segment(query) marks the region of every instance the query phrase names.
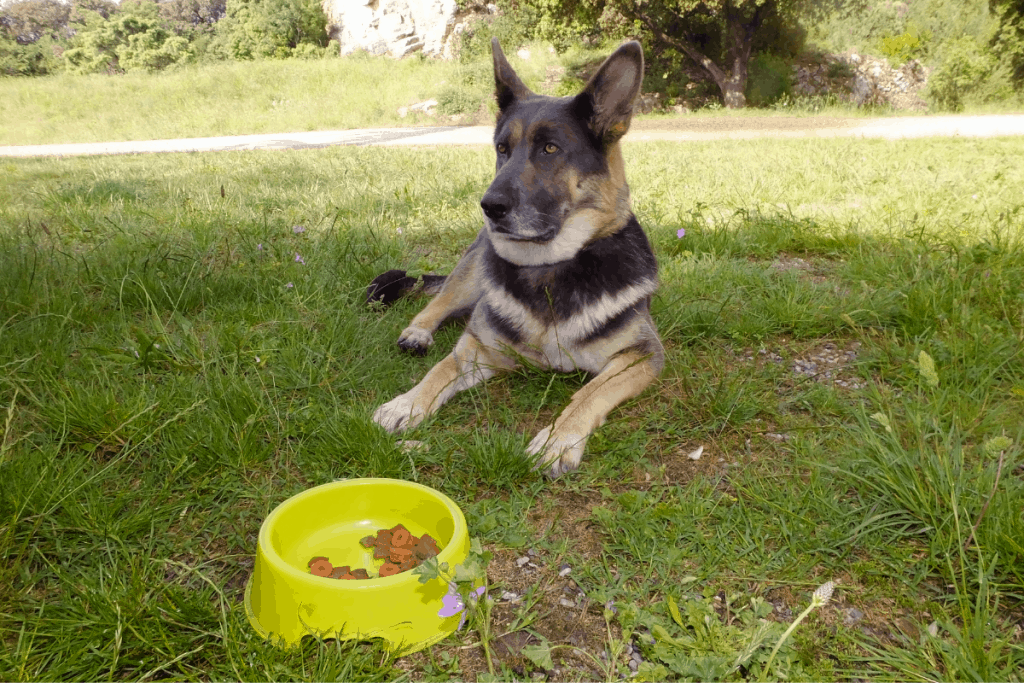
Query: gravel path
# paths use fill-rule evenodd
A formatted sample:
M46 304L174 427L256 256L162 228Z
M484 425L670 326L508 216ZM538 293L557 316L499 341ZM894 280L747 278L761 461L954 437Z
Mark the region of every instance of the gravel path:
M779 138L831 138L836 137L901 139L940 136L983 137L1024 135L1024 114L943 116L917 116L873 118L795 117L714 117L684 116L660 119L642 119L635 122L625 141L700 141L726 139ZM0 146L0 156L18 157L90 155L317 148L340 145L381 146L491 145L491 126L458 127L383 128L164 140L10 146Z

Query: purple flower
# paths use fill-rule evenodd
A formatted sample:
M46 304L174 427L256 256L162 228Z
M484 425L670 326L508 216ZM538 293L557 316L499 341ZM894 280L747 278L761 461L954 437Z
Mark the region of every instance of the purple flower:
M260 252L264 251L263 250L263 246L262 243L259 243L257 246L257 250Z
M296 234L300 234L304 232L306 228L302 225L296 225L294 226L293 227L293 233Z
M294 286L292 282L288 282L285 286L287 288L293 288Z
M295 262L297 262L305 266L305 262L303 258L300 254L296 252L295 255Z
M453 582L449 582L449 586L448 591L442 599L442 608L438 611L438 616L445 618L453 616L460 613L462 614L458 628L460 631L467 619L466 605L462 597L458 591L457 585ZM471 597L479 598L485 592L485 586L481 586L470 593Z
M684 237L686 233L685 228L680 228L677 232L677 238L681 238L680 239Z

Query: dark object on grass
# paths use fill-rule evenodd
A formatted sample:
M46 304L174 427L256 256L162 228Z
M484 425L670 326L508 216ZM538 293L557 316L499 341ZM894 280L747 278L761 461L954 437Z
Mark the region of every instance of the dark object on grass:
M389 306L398 299L418 288L428 295L435 294L443 283L445 277L436 275L423 275L418 278L407 276L406 271L394 269L383 273L375 278L367 288L366 303L379 302L385 306Z

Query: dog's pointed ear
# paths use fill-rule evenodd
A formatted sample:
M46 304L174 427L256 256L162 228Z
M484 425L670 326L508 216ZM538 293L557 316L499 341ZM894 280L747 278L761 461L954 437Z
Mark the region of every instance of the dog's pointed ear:
M633 41L624 44L608 57L574 101L574 108L580 118L587 122L596 137L608 145L617 141L628 131L636 98L640 92L644 68L643 51L640 43Z
M492 37L492 49L497 102L500 110L505 111L515 100L525 98L534 94L522 82L512 68L501 49L497 37Z

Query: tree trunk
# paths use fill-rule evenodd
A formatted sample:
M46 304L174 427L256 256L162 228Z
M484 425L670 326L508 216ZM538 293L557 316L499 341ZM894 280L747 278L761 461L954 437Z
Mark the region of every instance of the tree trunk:
M751 16L746 16L730 2L726 2L724 9L725 21L725 41L727 48L727 71L701 52L695 45L684 37L669 35L648 15L635 2L624 7L643 23L659 41L689 56L709 74L721 90L724 106L731 110L746 107L745 87L748 77L748 67L754 36L774 6L773 2L767 2L755 8Z

